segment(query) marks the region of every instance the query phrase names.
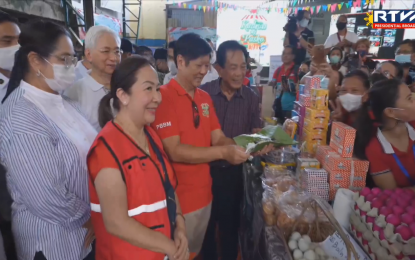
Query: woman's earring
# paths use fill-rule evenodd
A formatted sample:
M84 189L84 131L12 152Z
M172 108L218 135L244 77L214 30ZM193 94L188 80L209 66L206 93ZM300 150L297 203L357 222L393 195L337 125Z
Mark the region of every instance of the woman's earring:
M36 74L36 76L40 77L41 73L39 69L38 70Z

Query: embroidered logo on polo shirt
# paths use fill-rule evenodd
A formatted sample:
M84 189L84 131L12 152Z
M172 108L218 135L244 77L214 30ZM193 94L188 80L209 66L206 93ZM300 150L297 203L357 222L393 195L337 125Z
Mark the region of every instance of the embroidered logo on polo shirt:
M209 104L205 103L203 103L202 105L201 103L202 111L202 115L206 117L209 117Z
M167 121L169 122L160 123L162 124L156 125L157 130L158 129L160 129L171 126L171 121Z

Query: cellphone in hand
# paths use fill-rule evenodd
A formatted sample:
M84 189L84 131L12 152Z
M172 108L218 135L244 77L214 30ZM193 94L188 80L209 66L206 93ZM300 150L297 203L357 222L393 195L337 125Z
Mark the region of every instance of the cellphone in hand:
M315 45L315 38L313 37L309 37L307 40L307 42L313 46Z

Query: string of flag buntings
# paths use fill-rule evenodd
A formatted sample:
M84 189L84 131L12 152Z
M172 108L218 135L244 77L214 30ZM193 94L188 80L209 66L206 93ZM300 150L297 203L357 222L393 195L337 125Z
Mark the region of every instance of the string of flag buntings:
M314 2L314 0L291 0L287 1L288 5L285 7L261 7L261 5L255 8L251 7L241 6L236 5L218 1L219 0L213 0L205 1L208 5L199 5L193 4L189 2L183 2L175 0L167 0L167 2L184 9L203 10L203 12L220 12L227 9L235 10L242 9L250 10L254 9L259 10L264 10L268 12L274 12L290 14L292 13L296 13L300 10L309 10L311 14L316 14L322 12L336 12L337 9L340 10L344 7L349 8L353 7L358 8L362 6L362 3L367 4L373 5L379 1L383 5L386 0L356 0L354 3L353 0L331 4L321 5L302 7L296 7L300 5ZM262 5L270 2L269 1L265 1Z

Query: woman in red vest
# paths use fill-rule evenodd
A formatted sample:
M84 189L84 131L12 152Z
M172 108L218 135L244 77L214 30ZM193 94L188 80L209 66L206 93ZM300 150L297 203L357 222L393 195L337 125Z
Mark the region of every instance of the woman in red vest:
M157 260L169 259L180 260L188 259L188 245L184 220L175 191L177 183L173 170L165 153L160 139L149 126L155 119L155 111L161 101L161 97L157 73L146 59L139 57L130 57L122 62L112 75L110 92L101 100L99 108L99 121L102 128L91 148L87 160L90 179L89 183L91 206L91 217L96 237L96 260L132 260L136 259ZM113 118L113 112L118 114Z

